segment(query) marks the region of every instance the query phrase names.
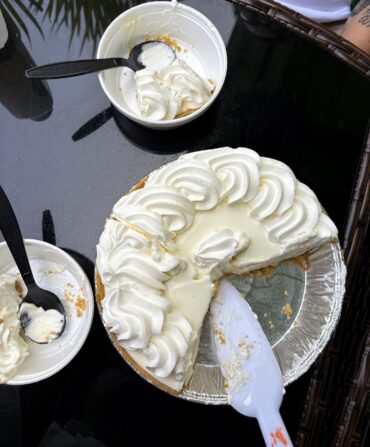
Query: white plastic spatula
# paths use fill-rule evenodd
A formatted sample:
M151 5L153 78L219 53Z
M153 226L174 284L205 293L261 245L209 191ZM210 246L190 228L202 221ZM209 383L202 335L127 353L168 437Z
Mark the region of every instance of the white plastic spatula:
M239 412L244 415L257 418L265 441L267 446L293 446L279 412L284 390L282 374L269 343L258 321L247 302L243 299L239 292L226 279L220 281L217 295L211 304L211 326L214 334L218 360L225 380L225 387L230 405Z

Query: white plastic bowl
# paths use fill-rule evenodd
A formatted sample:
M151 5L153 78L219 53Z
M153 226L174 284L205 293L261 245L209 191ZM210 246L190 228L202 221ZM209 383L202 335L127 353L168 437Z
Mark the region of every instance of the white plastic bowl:
M29 354L15 375L6 383L10 385L22 385L37 382L47 378L58 372L72 360L82 347L88 335L92 322L94 310L94 297L89 281L81 267L75 262L73 258L64 251L55 246L42 241L26 239L25 244L26 250L36 282L42 287L55 293L61 299L66 311L66 328L60 338L49 344L37 344L25 338L28 344ZM20 275L6 243L2 242L0 246L0 274ZM77 298L86 299L86 309L78 313Z
M126 68L122 68L103 71L99 73L99 80L104 91L114 106L128 118L147 127L161 129L169 129L183 125L193 120L206 111L215 100L222 88L225 79L227 68L227 57L225 45L221 36L215 26L203 14L188 6L181 4L172 7L170 2L157 2L143 3L128 10L117 17L108 27L101 38L97 53L97 58L122 57L127 57L131 48L147 38L152 38L157 35L167 35L176 40L185 51L181 51L177 54L178 58L184 60L202 77L206 80L212 80L215 84L215 89L208 102L200 108L187 116L170 120L155 120L146 118L139 115L135 93L133 77L133 72Z

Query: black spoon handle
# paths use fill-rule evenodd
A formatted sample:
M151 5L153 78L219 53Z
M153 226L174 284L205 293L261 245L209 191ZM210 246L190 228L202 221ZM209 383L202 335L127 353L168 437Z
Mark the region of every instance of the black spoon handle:
M130 66L128 60L121 58L107 58L105 59L97 59L81 60L61 62L44 65L27 69L25 72L27 78L36 79L53 79L71 77L95 72L112 68L123 66Z
M27 286L35 283L32 272L26 252L20 228L12 207L3 189L0 184L0 229L17 266L24 281Z

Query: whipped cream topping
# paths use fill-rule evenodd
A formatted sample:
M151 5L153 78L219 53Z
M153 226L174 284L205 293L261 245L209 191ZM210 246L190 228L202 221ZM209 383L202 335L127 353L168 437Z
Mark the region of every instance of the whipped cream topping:
M256 152L250 149L245 148L241 148L230 150L230 148L222 148L215 150L207 150L184 155L178 160L197 160L206 165L211 172L222 182L223 188L220 200L225 201L229 204L236 203L240 201L247 202L253 198L259 190L260 184L260 171L259 173L260 157Z
M184 371L182 359L186 354L192 332L191 324L180 314L173 309L169 300L164 296L163 292L166 288L165 283L173 276L183 269L183 262L178 258L160 248L158 241L147 238L139 231L132 230L121 221L108 220L97 248L97 264L103 284L109 284L105 291L105 297L103 303L103 314L104 320L122 346L129 351L141 349L146 359L146 367L159 377L166 377L174 372L179 378ZM135 208L131 208L135 219L137 213ZM116 213L121 205L115 207Z
M145 188L134 191L120 199L114 207L113 212L119 215L122 208L127 208L132 205L144 211L147 210L154 216L158 223L162 225L165 230L172 233L184 230L191 226L194 213L194 205L188 198L183 196L179 193L178 189L170 186L153 185L151 188ZM127 221L131 223L130 214L126 214Z
M20 322L17 313L20 300L15 288L15 277L8 275L0 275L0 383L6 383L10 378L14 376L28 354L28 345L20 335Z
M22 324L25 329L25 335L35 342L38 343L49 343L59 338L65 323L65 316L58 311L54 309L45 310L41 307L39 307L32 303L23 302L20 308L20 319L22 320Z
M198 75L188 64L182 60L177 59L172 63L157 70L151 68L147 68L137 71L134 76L137 97L140 113L144 117L156 120L169 120L173 119L178 115L199 108L209 100L213 87L201 78Z
M194 259L196 264L200 267L206 267L210 265L222 267L222 263L227 263L241 251L247 248L251 239L244 233L240 231L233 231L229 229L224 229L219 231L215 230L210 231L198 244L194 252ZM212 276L220 276L222 272L215 274L214 268L211 272Z
M149 176L147 185L165 185L177 188L176 193L180 190L182 196L186 197L194 206L196 210L208 210L213 208L219 203L223 188L222 182L216 176L205 164L195 160L183 160L179 159L176 164L170 163L159 169Z
M129 193L117 202L101 236L97 249L97 268L105 288L105 297L102 303L104 320L119 342L139 365L149 371L163 383L179 391L191 374L191 367L196 355L202 322L214 292L214 281L226 273L242 273L269 265L273 262L302 254L337 237L337 229L329 217L324 214L316 196L308 187L298 181L288 166L278 161L262 157L252 150L244 148L232 149L228 147L187 154L153 172L148 178L144 187Z

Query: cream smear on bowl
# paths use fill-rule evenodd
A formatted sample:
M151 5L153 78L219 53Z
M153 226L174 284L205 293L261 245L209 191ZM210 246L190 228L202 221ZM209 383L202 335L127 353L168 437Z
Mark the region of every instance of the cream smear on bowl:
M22 324L25 328L25 335L35 342L38 343L49 343L57 339L60 335L63 329L64 323L64 316L58 311L54 309L50 309L46 310L31 303L23 303L21 307L20 318L22 321L26 320L26 324Z
M5 243L0 244L0 306L1 318L5 321L3 317L4 300L8 303L7 295L1 287L3 276L11 279L16 303L13 307L15 316L15 329L19 327L19 334L20 344L26 347L28 355L18 357L24 361L18 361L16 367L8 374L0 379L10 385L22 385L39 381L54 374L65 366L78 352L85 340L90 327L93 314L93 297L91 288L86 277L76 262L60 249L40 241L25 240L25 242L33 273L36 281L40 287L53 292L60 298L66 313L66 327L61 336L49 343L35 343L28 337L20 327L19 311L20 297L24 297L26 293L26 288L14 263ZM36 333L50 335L50 322L54 327L58 325L58 319L54 320L48 317L47 324L37 324L33 327ZM9 360L9 351L6 339L0 335L0 364L2 355L4 352ZM0 323L0 333L4 333L3 328L8 325L8 319L5 325ZM50 315L41 309L42 314ZM14 293L16 283L18 285ZM12 353L16 351L12 347ZM0 366L0 376L2 371Z
M206 73L202 63L202 57L193 47L182 40L169 38L165 35L149 37L151 39L160 38L171 42L177 58L172 64L166 66L167 54L155 55L148 52L146 58L147 68L134 73L128 67L118 71L117 83L122 96L133 112L138 115L157 120L167 120L182 116L188 112L190 113L205 104L210 98L215 86L211 80L206 80Z

